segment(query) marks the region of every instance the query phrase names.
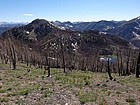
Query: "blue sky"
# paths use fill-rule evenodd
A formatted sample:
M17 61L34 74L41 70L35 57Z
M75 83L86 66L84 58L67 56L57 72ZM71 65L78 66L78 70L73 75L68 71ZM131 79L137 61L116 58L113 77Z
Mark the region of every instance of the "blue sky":
M17 22L29 22L37 18L45 19L51 21L59 20L60 21L89 21L108 20L129 20L136 17L140 16L140 0L0 0L0 21Z

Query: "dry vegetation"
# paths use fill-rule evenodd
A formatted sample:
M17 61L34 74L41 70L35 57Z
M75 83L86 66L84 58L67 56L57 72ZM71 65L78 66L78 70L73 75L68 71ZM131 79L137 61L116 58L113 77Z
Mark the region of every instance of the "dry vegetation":
M51 71L51 77L47 77L47 73L45 76L44 74L44 70L39 69L32 67L30 72L27 71L28 68L23 64L17 65L17 70L10 70L9 65L4 64L0 64L1 69L0 72L0 101L1 105L82 105L80 104L89 105L140 105L140 78L135 78L135 76L134 75L126 76L118 76L118 74L112 74L116 79L116 81L114 81L108 80L108 74L106 73L100 73L85 71L77 71L75 70L70 72L64 73L63 74L63 70L59 69L52 68Z

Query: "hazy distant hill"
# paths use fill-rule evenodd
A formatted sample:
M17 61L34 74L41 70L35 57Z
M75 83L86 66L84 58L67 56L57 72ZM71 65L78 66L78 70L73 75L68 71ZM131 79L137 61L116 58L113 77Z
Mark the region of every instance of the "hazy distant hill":
M0 34L1 34L6 31L14 27L17 27L28 24L26 23L19 23L5 22L0 22Z

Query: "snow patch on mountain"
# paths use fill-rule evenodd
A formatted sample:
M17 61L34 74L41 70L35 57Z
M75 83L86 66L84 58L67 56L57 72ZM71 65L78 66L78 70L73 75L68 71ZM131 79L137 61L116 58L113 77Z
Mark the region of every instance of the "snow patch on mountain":
M31 32L27 31L26 30L26 34L29 34Z
M102 32L100 30L99 34L101 35L102 34L108 34L106 32Z
M135 37L135 38L132 39L140 40L140 35L136 33L134 31L132 32Z
M56 25L51 22L49 22L51 25L62 30L66 30L65 27L60 26Z
M136 18L139 19L140 19L140 15L139 17Z
M78 35L79 36L81 36L80 32Z
M140 29L140 28L136 27L134 28L138 30Z

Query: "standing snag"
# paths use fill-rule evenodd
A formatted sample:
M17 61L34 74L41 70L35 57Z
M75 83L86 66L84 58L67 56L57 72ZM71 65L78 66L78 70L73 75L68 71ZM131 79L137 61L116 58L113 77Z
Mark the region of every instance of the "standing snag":
M136 67L136 78L139 78L140 73L139 68L140 70L140 52L139 54Z
M110 80L114 79L113 78L111 74L110 65L110 59L108 58L107 70L109 77Z

